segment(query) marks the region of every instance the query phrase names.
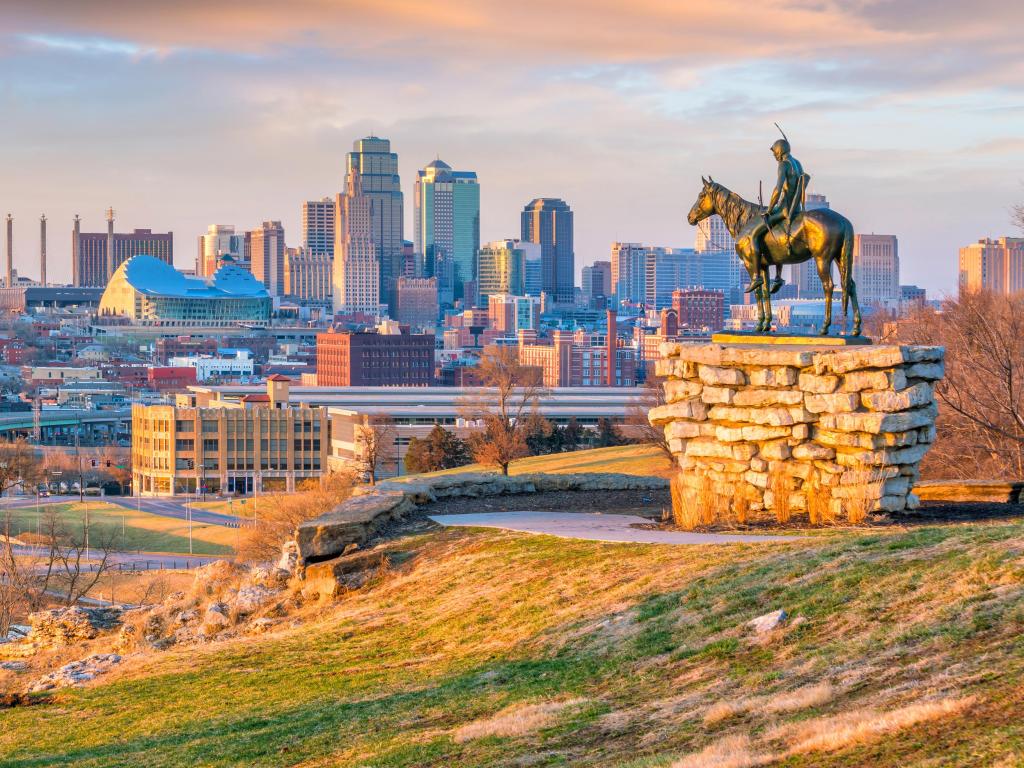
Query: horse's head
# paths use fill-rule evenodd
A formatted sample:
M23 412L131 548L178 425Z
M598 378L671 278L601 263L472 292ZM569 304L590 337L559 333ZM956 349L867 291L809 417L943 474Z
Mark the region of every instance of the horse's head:
M716 183L709 177L705 179L702 175L703 187L696 201L688 213L687 220L690 225L694 225L716 213L713 192Z

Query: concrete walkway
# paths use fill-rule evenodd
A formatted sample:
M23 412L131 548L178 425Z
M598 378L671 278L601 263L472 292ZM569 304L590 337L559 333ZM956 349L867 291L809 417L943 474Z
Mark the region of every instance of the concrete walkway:
M429 518L444 526L489 527L523 532L597 541L632 543L694 545L709 544L762 543L768 542L782 543L804 537L730 534L693 533L639 528L633 527L638 524L651 524L651 519L630 515L587 513L545 512L525 511L443 515L434 515Z

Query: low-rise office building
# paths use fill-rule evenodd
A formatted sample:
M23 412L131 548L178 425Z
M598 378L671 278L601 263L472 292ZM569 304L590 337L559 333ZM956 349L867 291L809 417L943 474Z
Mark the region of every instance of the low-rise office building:
M320 477L328 465L329 427L327 409L289 401L290 382L287 377L272 376L262 392L258 387L238 398L217 399L200 391L178 396L176 405L134 405L132 411L132 459L133 487L144 496L162 496L201 493L244 493L294 490L302 481Z

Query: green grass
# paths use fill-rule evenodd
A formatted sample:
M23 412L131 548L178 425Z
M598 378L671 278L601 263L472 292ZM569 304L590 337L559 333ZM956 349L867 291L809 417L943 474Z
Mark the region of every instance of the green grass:
M392 544L413 554L404 564L297 627L274 635L179 649L132 661L98 686L61 692L51 704L0 712L0 766L373 766L665 766L726 736L747 735L758 752L782 753L780 742L767 738L771 727L937 699L974 696L974 704L952 717L808 753L782 754L773 766L899 766L1019 765L1024 752L1024 685L1024 523L1000 523L864 532L842 531L796 542L753 545L685 547L608 544L485 530L446 529ZM517 704L575 697L584 701L543 725L515 735L456 742L453 730ZM824 681L834 684L834 698L802 710L768 716L757 707L709 726L702 715L714 701L763 700ZM742 626L751 618L780 607L802 620L767 643L752 643Z
M89 515L90 537L93 547L108 540L117 550L183 554L189 552L188 521L120 507L101 500L44 505L38 513L35 506L10 509L12 533L35 532L40 519L50 512L55 512L60 518L66 531L77 538L81 537L87 510ZM199 555L230 554L237 535L236 530L222 526L192 522L193 553Z

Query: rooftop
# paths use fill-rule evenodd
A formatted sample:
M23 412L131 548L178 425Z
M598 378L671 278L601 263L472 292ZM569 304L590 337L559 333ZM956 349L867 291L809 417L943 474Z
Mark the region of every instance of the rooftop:
M138 255L126 261L117 270L131 286L141 293L148 295L169 296L187 298L211 298L230 297L265 298L269 295L264 285L249 272L233 264L224 264L208 281L201 278L187 277L172 266L154 257L147 255Z

